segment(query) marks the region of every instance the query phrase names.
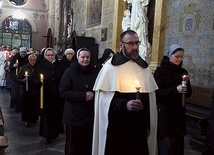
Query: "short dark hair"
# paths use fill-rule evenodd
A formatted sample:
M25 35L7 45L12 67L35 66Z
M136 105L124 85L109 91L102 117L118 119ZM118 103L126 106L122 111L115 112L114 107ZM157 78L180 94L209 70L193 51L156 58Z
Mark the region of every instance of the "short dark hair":
M126 37L124 36L128 34L133 35L137 35L137 33L135 31L131 30L127 30L123 32L122 32L120 36L120 41L122 42L124 37Z

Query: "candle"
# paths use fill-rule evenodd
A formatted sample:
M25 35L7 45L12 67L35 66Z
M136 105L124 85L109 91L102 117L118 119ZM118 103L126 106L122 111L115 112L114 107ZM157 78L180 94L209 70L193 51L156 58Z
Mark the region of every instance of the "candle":
M9 61L7 62L8 72L10 72L10 62Z
M40 80L42 84L41 88L40 89L40 109L43 109L43 87L44 77L41 73L40 75Z
M135 87L136 89L136 100L140 100L140 92L141 86L139 85Z
M26 84L26 91L28 91L28 72L26 70L25 74Z
M188 75L183 75L182 78L183 79L182 83L182 87L188 87L186 86L187 82L187 81L189 77ZM182 95L182 107L184 107L185 103L185 91Z
M19 63L17 58L16 63L17 64L16 71L16 75L18 75L18 63Z

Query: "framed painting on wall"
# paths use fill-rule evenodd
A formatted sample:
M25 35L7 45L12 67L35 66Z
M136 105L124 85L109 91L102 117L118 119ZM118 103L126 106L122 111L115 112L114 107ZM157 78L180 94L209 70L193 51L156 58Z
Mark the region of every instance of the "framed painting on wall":
M102 0L87 0L87 20L86 27L89 28L87 27L92 27L98 25L102 24L101 23L102 9Z

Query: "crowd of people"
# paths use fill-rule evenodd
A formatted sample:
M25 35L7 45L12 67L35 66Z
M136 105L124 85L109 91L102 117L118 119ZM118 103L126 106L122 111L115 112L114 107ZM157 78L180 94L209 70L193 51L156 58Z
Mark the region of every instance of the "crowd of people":
M175 44L171 46L153 75L150 70L147 63L139 55L139 47L141 43L137 32L131 30L127 30L120 34L120 51L114 53L110 48L105 49L101 58L93 65L91 61L91 51L84 47L75 51L71 48L66 49L61 59L58 59L56 51L52 48L44 48L40 51L35 52L24 47L12 50L10 45L6 49L2 45L1 50L0 64L1 66L1 87L6 87L10 92L11 97L10 108L14 108L16 112L21 112L21 120L25 122L26 127L32 127L38 120L40 123L39 135L45 138L45 144L51 144L56 137L65 132L66 137L65 142L65 155L116 155L120 154L127 155L154 155L158 152L159 155L184 155L184 137L186 133L186 126L184 98L191 96L192 91L188 73L182 66L184 55L184 50L181 45ZM6 55L4 60L2 55Z

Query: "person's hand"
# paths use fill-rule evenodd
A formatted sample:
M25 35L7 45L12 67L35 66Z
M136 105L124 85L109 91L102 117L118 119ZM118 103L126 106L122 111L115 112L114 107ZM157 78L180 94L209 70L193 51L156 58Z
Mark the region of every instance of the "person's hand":
M86 101L88 101L93 100L94 96L94 93L89 91L87 92L86 93Z
M14 63L13 67L17 68L18 67L18 63Z
M181 84L177 86L177 91L180 93L186 93L187 89L187 86L182 86L182 84Z
M139 111L143 109L143 105L141 101L139 100L130 100L129 102L128 100L127 106L127 110L130 111Z

